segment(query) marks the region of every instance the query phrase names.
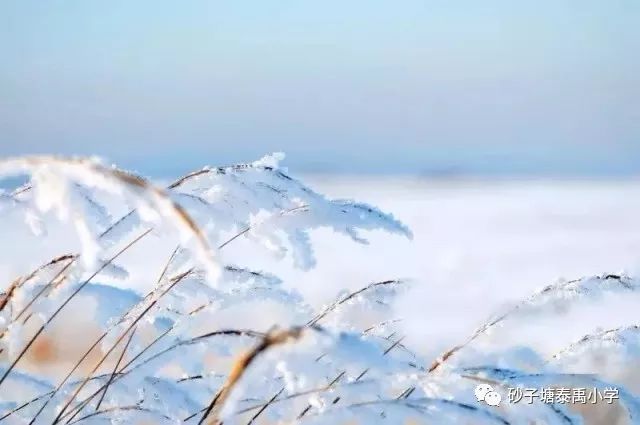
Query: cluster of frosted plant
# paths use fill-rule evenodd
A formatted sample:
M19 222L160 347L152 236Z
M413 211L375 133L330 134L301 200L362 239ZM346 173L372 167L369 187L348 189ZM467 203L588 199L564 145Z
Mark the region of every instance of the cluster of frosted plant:
M162 188L134 174L104 165L99 160L31 157L0 161L0 177L29 177L23 185L0 193L0 215L16 217L40 239L47 240L52 216L71 225L79 242L78 252L63 252L0 287L0 422L12 424L102 423L163 424L356 423L582 424L582 412L574 406L557 403L490 406L476 402L472 392L477 383L490 383L497 389L549 385L576 385L619 389L620 419L640 424L640 404L630 390L600 375L584 375L574 360L594 352L614 352L619 358L634 361L640 346L638 327L596 331L546 359L531 349L490 349L481 342L507 322L550 313L605 293L634 293L640 283L628 277L610 275L554 284L486 322L475 333L434 360L417 355L406 343L401 317L394 317L393 300L409 286L403 279L364 283L360 290L342 292L334 301L317 310L301 293L270 272L226 260L225 251L241 242L267 251L275 261L290 260L294 267L311 270L316 262L310 236L312 229L327 228L365 244L364 231L377 229L410 237L410 231L396 219L372 206L348 200L331 200L313 191L278 166L282 155L274 154L253 163L202 168ZM161 255L160 267L134 273L129 254L138 249L137 262ZM288 313L288 323L274 323L264 311L266 304L280 306Z

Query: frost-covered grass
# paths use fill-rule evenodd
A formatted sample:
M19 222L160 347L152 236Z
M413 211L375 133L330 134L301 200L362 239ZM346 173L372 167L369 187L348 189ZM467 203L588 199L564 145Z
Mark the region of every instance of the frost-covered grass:
M3 423L350 423L526 424L640 423L637 371L640 356L635 308L640 281L615 270L584 278L560 280L525 295L531 276L520 276L524 268L477 261L491 253L508 263L510 249L485 236L503 237L516 214L541 205L507 203L494 229L483 227L487 249L463 255L451 251L457 234L437 226L423 232L423 199L412 199L410 190L393 197L384 186L371 185L372 195L355 184L353 190L380 200L388 211L405 214L421 232L415 234L393 215L365 203L324 197L280 168L281 155L272 155L252 163L201 169L161 186L93 160L40 157L0 161L0 174L5 177L28 176L25 184L0 194L3 235L2 294L0 301L0 417ZM479 383L490 383L506 397L508 387L545 386L619 388L619 402L589 407L539 403L492 407L476 402L473 389ZM505 297L483 292L492 270L512 270L513 288ZM473 224L483 206L470 204L447 197L429 207L450 209ZM626 213L616 196L597 200L582 217L593 217L593 205ZM595 227L562 216L562 208L546 205L563 226ZM551 251L572 245L560 230ZM631 237L618 241L621 253L638 241ZM581 331L564 322L571 313L580 319ZM477 273L458 274L466 260L478 269ZM596 227L605 233L611 216L603 214ZM563 327L569 340L549 342ZM367 238L380 248L381 256L372 255ZM433 260L442 267L429 270L419 268ZM323 271L322 259L331 263L329 273ZM609 313L608 320L594 313Z

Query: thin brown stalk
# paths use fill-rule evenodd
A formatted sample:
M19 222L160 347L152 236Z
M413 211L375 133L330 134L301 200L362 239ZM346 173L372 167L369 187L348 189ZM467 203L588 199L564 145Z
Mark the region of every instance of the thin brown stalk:
M179 275L180 279L172 284L167 289L163 291L157 299L153 301L151 305L144 310L138 318L137 320L140 320L160 298L166 294L177 283L184 278L191 274L195 269L191 268L180 276ZM158 280L158 283L163 279L167 271L170 264L177 253L179 246L173 252L169 260L165 265L163 270ZM221 245L220 245L219 249L221 249L229 243L236 239L238 235L236 235ZM149 292L141 302L149 298L154 292ZM126 315L136 307L137 305L128 310L125 314L121 320L122 321ZM106 332L98 339L101 340L106 336ZM161 335L161 337L167 334L171 329ZM87 402L96 395L94 394L89 398ZM161 338L157 338L152 344L158 341ZM81 361L87 356L89 352L87 352ZM75 414L79 413L78 409ZM61 417L65 417L68 415L64 415ZM93 346L100 342L98 341Z
M330 305L308 322L307 323L308 326L312 326L316 324L341 305L363 293L376 288L386 286L402 284L403 282L399 280L385 280L387 281L376 282L369 285L358 290L348 294L339 300Z
M396 281L385 281L368 285L348 295L337 301L331 306L329 308L325 309L313 319L307 322L306 326L314 326L315 323L333 312L337 306L345 302L366 291L379 286L389 284ZM371 326L363 331L363 334L367 334L379 327L389 323L393 323L398 321L398 319L383 322L373 326ZM261 411L257 413L255 418L251 419L254 420L268 408L270 404L273 404L278 394L271 398L273 401L267 403ZM325 352L316 358L316 362L320 361L326 354ZM276 393L280 394L285 390L284 386ZM389 339L395 334L395 332L386 337ZM300 413L299 417L304 416L304 413ZM310 406L309 406L305 410L309 410ZM251 421L247 424L250 425Z
M425 397L410 400L402 399L379 399L355 403L343 407L340 409L354 409L373 406L389 405L400 406L416 411L423 414L429 406L440 405L452 407L464 412L472 412L481 415L502 425L511 425L510 422L501 416L488 410L485 410L475 405L468 404L448 399L442 399ZM325 410L322 414L330 414L341 408Z
M35 421L46 407L51 400L65 384L70 378L73 374L90 354L104 339L108 334L113 327L103 332L85 352L61 381L33 417L30 422L30 425L36 422ZM120 318L117 324L121 323L126 318L127 312ZM151 232L153 228L149 228L145 234Z
M103 333L85 353L63 380L58 386L51 397L49 399L37 413L32 420L32 424L42 411L46 405L57 392L61 388L89 354L108 334L116 325L122 323L133 309L149 298L156 290L152 290L137 304L134 306L129 308L120 318L115 325ZM156 283L157 287L164 278L169 266L175 257L175 256L178 251L179 247L176 247L166 263ZM111 348L115 348L116 343ZM152 343L152 344L158 341L157 340ZM162 335L163 337L166 333Z
M15 197L21 194L31 190L33 188L31 184L27 183L17 188L11 193L11 197Z
M557 284L550 285L521 302L517 304L501 315L485 323L481 326L462 343L453 347L445 352L437 359L433 362L427 372L434 372L443 364L458 352L466 347L494 326L502 322L514 313L518 311L529 301L539 296L550 292L576 283L579 280L573 280ZM617 275L606 275L599 278L606 279L617 279L621 285L626 286L626 283Z
M273 404L280 403L290 400L306 396L326 392L338 388L348 387L366 384L374 381L361 380L359 381L352 381L340 384L332 382L326 385L307 390L302 391L288 395L279 399L275 399L273 398L268 402L255 405L244 408L233 413L235 415L246 413L259 409L262 414L265 407ZM286 389L282 388L277 394L281 394ZM252 420L257 419L258 415L257 413ZM192 417L182 419L186 421ZM203 408L200 413L204 411Z
M0 421L1 421L7 418L13 414L38 401L46 397L52 393L54 391L50 391L50 392L43 394L40 395L18 406L7 412L2 416L0 417Z
M181 346L194 344L208 338L225 335L243 336L264 337L264 334L250 330L225 329L206 333L175 344L155 354L129 369L129 367L160 339L171 331L172 327L169 328L126 363L117 373L112 383L123 378L132 371L165 354ZM104 389L104 385L61 417L61 421L71 416L67 421L70 421L100 393Z
M6 307L6 305L17 289L21 288L25 283L29 281L40 272L45 269L60 262L68 259L75 260L74 255L63 255L55 258L43 265L42 265L28 275L17 279L12 282L6 292L0 295L0 312ZM23 314L25 310L29 308L35 300L31 300L21 311L14 320L17 320ZM49 283L50 285L59 275L58 273ZM37 293L36 297L40 295Z
M221 330L209 332L183 341L178 342L153 355L136 366L137 368L179 347L189 345L195 344L201 341L216 336L227 335L240 336L248 336L256 338L263 338L267 336L262 333L251 330L244 330L231 329L227 330Z
M254 226L249 225L245 228L237 233L229 239L227 240L218 247L219 250L223 248L227 245L243 235L249 232ZM286 215L290 213L301 211L306 211L308 207L307 205L302 205L286 210L280 212L280 216Z
M211 168L204 168L187 174L175 181L168 186L168 189L172 189L176 188L192 178L211 172Z
M128 370L126 369L130 366L160 339L171 331L173 327L169 327L166 331L159 336L121 368L114 380L118 380L125 377L129 373L136 369L178 347L196 343L204 339L221 335L249 336L258 337L264 337L264 334L249 330L221 330L207 333L175 344L159 352ZM62 417L64 419L74 413L69 420L71 420L105 387L101 387ZM198 414L204 412L204 408L183 420L186 421L194 417Z
M69 255L61 259L69 259L71 260L52 278L42 287L22 309L18 313L14 318L13 321L18 321L27 310L31 308L31 307L59 278L63 276L66 271L71 267L76 260L78 256L73 256ZM51 265L63 260L61 260L60 257L47 265Z
M259 356L267 350L275 346L299 340L305 333L309 329L306 327L295 327L290 329L280 330L274 330L265 335L259 344L238 358L235 362L226 381L210 402L201 419L199 425L206 423L208 425L219 425L218 412L218 407L225 403L233 389L248 369Z
M274 394L267 402L263 404L247 423L247 425L249 425L253 424L256 419L272 404L273 404L280 395L284 392L285 388L286 387L282 387L279 391Z
M405 399L409 397L415 390L415 387L410 387L406 389L402 392L402 393L398 395L396 399Z
M385 356L395 348L399 345L404 338L404 336L397 340L389 347L383 352L383 356ZM355 382L359 381L369 372L370 368L366 368L356 377ZM297 419L301 419L311 408L313 406L309 405L298 415ZM339 395L333 400L332 404L336 404L342 399ZM336 377L332 382L337 382L342 376L345 372L344 371ZM391 338L395 333L395 332L389 336L386 338Z
M0 421L5 419L17 412L29 406L34 403L43 399L49 396L53 393L53 390L46 393L41 394L7 412L2 416L0 416ZM92 379L100 379L103 377L96 377Z
M332 387L339 382L339 381L346 373L346 371L342 371L327 385L327 389ZM301 412L298 416L297 418L298 420L305 416L308 411L312 408L312 404L308 404ZM356 379L356 382L360 380ZM363 374L361 374L360 378Z
M79 403L74 407L68 410L60 419L63 420L70 416L69 422L82 411L104 388L104 386L102 386L89 396ZM167 330L162 333L157 337L135 356L116 373L114 378L112 384L127 374L122 372L126 368L135 361L156 343L170 332L172 328L168 328Z
M59 412L53 423L57 423L62 415L84 387L89 381L89 377L98 370L99 367L105 362L107 358L113 351L118 343L123 340L127 333L138 324L138 323L154 305L158 302L159 298L156 298L138 315L123 333L119 336L111 347L101 358L87 375L87 377L75 390ZM175 278L166 290L164 290L160 296L164 295L189 274L191 273L191 270L183 273Z
M95 348L107 335L110 329L102 334L90 347L76 363L63 380L50 395L49 399L44 403L36 414L32 419L30 424L34 423L34 422L47 405L48 403L62 387L82 363ZM99 235L99 239L103 237L113 230L118 224L128 217L133 214L135 210L132 210L121 218ZM64 259L69 259L73 260L66 266L70 266L80 255L68 255L59 257L46 264L49 265L54 264ZM168 261L165 265L157 283L159 283L164 277L171 261L172 261L179 248L176 248ZM46 285L41 292L37 294L23 310L22 313L43 293L46 288ZM124 314L117 323L121 323L126 317L126 316L131 310ZM52 283L55 278L50 281L48 287ZM146 295L149 296L152 292Z
M1 306L0 311L4 308L6 304L19 288L21 288L25 283L31 279L40 271L46 267L68 258L72 258L70 262L67 264L36 293L32 298L18 313L14 318L12 318L10 323L13 323L20 319L25 312L36 302L39 297L51 287L57 279L64 275L64 274L76 259L71 256L65 256L56 259L39 268L23 279L16 280L11 286L7 294L0 303L4 302L6 303ZM0 339L4 337L8 328L7 326L4 330L0 331ZM23 326L33 316L30 313L23 321ZM0 349L0 353L4 350Z
M112 382L124 357L131 342L135 334L136 328L133 328L127 341L114 367L112 372L107 381L105 385L101 395L96 405L95 411L98 411L107 393L109 386Z
M126 251L137 242L145 236L150 233L150 229L138 236L119 251L93 273L89 278L79 285L55 311L39 329L36 333L28 342L18 356L14 360L0 378L0 386L33 344L46 328L68 304L86 285L106 267L113 261Z
M104 415L115 412L134 411L150 413L156 414L162 417L167 420L172 420L172 418L151 409L145 408L141 406L135 405L129 406L116 406L101 410L90 413L82 417L71 423L73 424L78 423L84 420Z
M9 301L13 296L15 292L20 285L22 281L20 277L12 282L4 293L0 294L0 313L7 306Z

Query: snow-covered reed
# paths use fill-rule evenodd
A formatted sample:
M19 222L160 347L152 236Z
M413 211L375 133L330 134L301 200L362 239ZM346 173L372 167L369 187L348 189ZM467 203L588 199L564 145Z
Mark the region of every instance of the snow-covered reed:
M367 243L362 231L377 229L411 238L411 231L393 216L365 203L324 197L288 174L280 165L281 153L251 163L199 169L163 187L94 159L30 157L0 160L0 176L26 176L26 184L0 194L0 214L18 218L41 240L46 240L48 228L57 226L52 216L71 224L79 241L79 251L63 252L0 287L0 422L13 424L172 423L241 424L274 423L366 423L580 424L593 413L574 403L534 401L530 404L506 403L507 392L526 387L581 386L616 392L617 421L640 424L640 402L630 389L595 370L584 376L573 359L611 350L626 361L639 361L638 334L636 325L606 331L598 330L546 359L533 348L487 354L478 342L508 322L546 315L604 294L636 293L640 284L635 278L617 275L596 276L552 285L491 318L468 337L435 359L425 358L407 346L399 312L391 308L396 297L410 289L412 281L398 278L362 283L361 289L340 294L336 300L318 309L291 285L286 285L270 271L256 270L225 258L227 247L242 243L265 250L275 260L310 270L316 261L309 231L323 227L345 235L357 243ZM500 408L480 403L472 396L477 383L489 383L504 396ZM140 260L161 267L142 266L146 273L131 275ZM271 321L266 311L277 309L286 322ZM32 247L33 258L40 258L38 244Z

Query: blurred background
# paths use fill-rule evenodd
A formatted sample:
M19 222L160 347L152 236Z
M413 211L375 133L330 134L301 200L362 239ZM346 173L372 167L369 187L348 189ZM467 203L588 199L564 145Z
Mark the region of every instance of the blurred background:
M374 1L370 0L307 2L293 0L224 2L220 1L47 1L26 0L0 3L0 155L46 152L100 155L121 165L157 177L179 173L207 163L219 164L248 160L272 151L288 152L288 165L298 173L401 174L451 177L465 175L602 177L634 175L640 173L640 5L636 0L443 1L433 0Z
M376 204L408 223L415 233L413 242L373 234L371 247L339 246L331 235L315 234L320 265L313 273L293 272L287 276L320 305L345 287L357 288L369 280L405 276L421 281L420 292L401 307L412 329L412 338L435 352L469 332L494 309L514 301L559 278L637 270L640 260L640 187L635 179L640 173L640 2L633 0L439 1L435 0L271 1L46 1L0 2L0 156L41 153L94 155L162 181L207 164L218 165L254 160L271 151L285 151L288 170L330 196L351 197Z

